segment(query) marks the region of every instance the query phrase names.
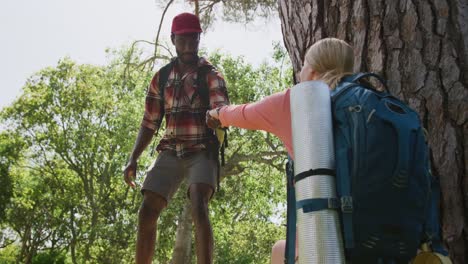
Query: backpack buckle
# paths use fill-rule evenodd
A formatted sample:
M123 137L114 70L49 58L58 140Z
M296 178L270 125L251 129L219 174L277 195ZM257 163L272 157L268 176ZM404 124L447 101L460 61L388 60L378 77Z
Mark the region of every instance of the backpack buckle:
M341 211L344 213L352 213L353 211L353 203L352 196L343 196L340 198L341 202Z
M340 204L338 200L339 199L333 198L328 198L328 209L335 209L340 208Z

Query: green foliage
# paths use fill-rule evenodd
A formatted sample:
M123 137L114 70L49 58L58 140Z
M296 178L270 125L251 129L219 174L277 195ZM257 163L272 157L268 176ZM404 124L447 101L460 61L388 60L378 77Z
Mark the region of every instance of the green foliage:
M221 190L211 204L213 228L216 242L215 258L217 263L269 263L271 248L275 241L284 237L286 231L278 225L284 218L284 212L277 211L285 202L284 162L286 155L281 142L275 137L265 132L251 131L235 128L229 128L230 145L227 151L227 164L224 170L225 176L221 186ZM284 78L284 72L288 65L288 61L280 57L269 65L264 64L255 69L241 58L234 58L217 54L211 54L210 59L224 75L228 85L231 103L238 104L256 101L270 94L283 90L291 84L291 80Z
M0 263L5 264L14 264L18 263L17 261L17 257L20 253L21 249L19 245L14 244L10 244L4 248L0 249Z
M284 237L284 229L272 220L272 216L278 214L278 205L284 202L285 195L284 190L283 173L270 166L253 162L246 162L244 171L238 175L225 178L221 191L211 205L212 211L213 226L216 244L215 256L219 263L268 263L271 247L275 241Z
M21 260L41 249L47 247L45 241L52 241L56 246L64 248L71 244L76 255L72 258L94 259L109 258L108 250L113 249L112 258L119 259L130 252L128 242L134 240L135 214L139 205L139 195L135 192L130 192L122 184L121 169L132 146L132 141L142 114L142 102L134 99L143 97L146 84L149 80L150 75L134 72L123 82L123 65L116 63L106 67L100 67L89 65L77 65L68 58L60 61L56 68L46 68L31 78L24 87L23 95L10 107L5 109L2 116L9 133L23 138L28 146L24 163L19 165L15 179L14 197L7 219L20 238L28 241L22 251ZM104 249L99 251L94 247Z
M108 66L79 65L67 58L60 61L57 66L44 69L28 80L19 99L1 112L0 122L5 129L0 135L0 166L2 182L5 217L2 231L11 233L20 242L0 250L0 259L6 263L65 263L131 263L134 255L137 212L142 199L139 190L131 190L123 183L121 168L125 163L133 145L143 113L145 90L153 73L128 66L142 64L138 52L130 53L125 50L114 53L114 59ZM209 205L216 243L215 263L267 263L273 242L284 236L284 230L280 225L285 213L279 210L285 200L283 168L285 152L280 141L268 133L231 129L226 166L223 170L222 188ZM241 103L258 100L274 92L282 90L290 84L284 69L290 67L277 52L273 63L254 68L242 59L215 53L210 55L210 59L226 77L232 103ZM178 216L186 198L186 189L182 188L159 220L159 229L155 263L168 263L171 258ZM141 184L146 166L154 159L145 153L140 160L137 183Z
M32 264L65 264L66 256L64 252L52 251L44 251L46 252L41 252L37 254L37 255L33 257Z
M0 223L2 222L5 216L5 209L10 200L13 193L12 182L10 171L13 165L17 163L17 161L20 157L20 152L24 145L24 142L20 138L8 133L1 132L0 135L0 195Z

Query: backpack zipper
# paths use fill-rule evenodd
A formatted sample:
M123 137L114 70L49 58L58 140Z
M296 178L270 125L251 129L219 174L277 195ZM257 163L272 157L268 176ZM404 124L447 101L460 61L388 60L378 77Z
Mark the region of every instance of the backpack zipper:
M374 108L370 113L367 119L366 123L369 123L373 115L376 111Z
M351 181L354 187L355 185L357 170L359 163L358 159L359 155L359 151L358 146L359 148L358 135L359 131L358 130L358 126L359 122L357 114L361 112L362 110L362 106L360 105L356 105L354 106L350 106L349 105L348 110L351 114L351 118L353 126L353 140L354 144L353 157L353 172L351 176Z

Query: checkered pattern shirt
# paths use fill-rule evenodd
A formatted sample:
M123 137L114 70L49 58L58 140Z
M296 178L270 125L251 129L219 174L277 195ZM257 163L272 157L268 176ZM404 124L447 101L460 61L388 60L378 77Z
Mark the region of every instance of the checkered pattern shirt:
M205 118L208 107L203 105L200 96L192 97L197 89L197 73L198 67L210 64L207 60L201 57L198 62L197 68L186 73L182 76L178 68L176 62L170 71L164 92L164 98L161 97L159 85L159 71L154 75L147 91L144 116L141 125L155 131L159 130L163 117L163 113L161 113L161 106L164 102L164 112L166 123L166 129L165 134L159 143L156 149L159 152L163 150L175 150L180 158L188 153L195 152L206 148L216 140L213 131L206 126ZM206 81L209 91L209 107L210 109L229 104L226 86L224 79L220 72L213 68L206 76Z

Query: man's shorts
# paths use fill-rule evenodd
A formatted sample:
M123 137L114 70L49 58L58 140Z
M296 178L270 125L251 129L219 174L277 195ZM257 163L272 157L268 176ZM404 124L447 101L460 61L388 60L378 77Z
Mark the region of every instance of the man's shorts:
M217 185L218 165L213 155L209 155L208 151L204 150L189 154L185 157L180 158L176 156L176 152L171 150L166 150L159 153L157 158L148 170L141 191L149 190L158 194L165 198L167 202L169 202L185 178L187 178L189 188L193 183L202 183L207 184L212 187L214 193Z

